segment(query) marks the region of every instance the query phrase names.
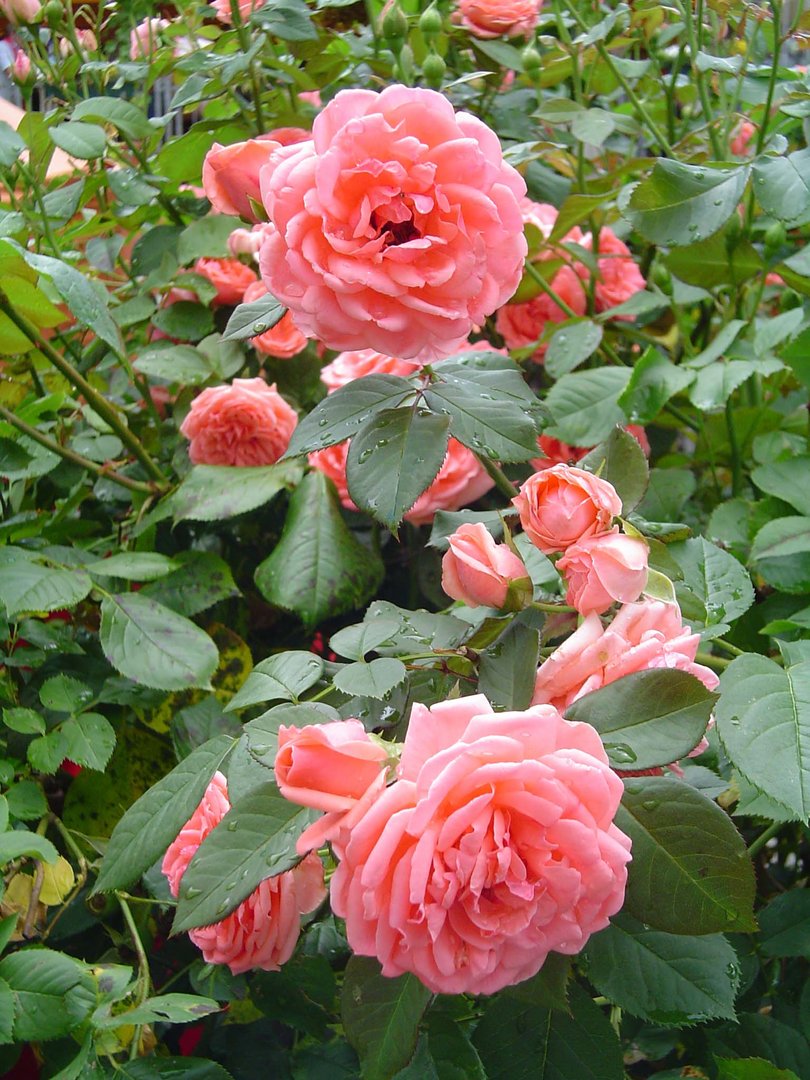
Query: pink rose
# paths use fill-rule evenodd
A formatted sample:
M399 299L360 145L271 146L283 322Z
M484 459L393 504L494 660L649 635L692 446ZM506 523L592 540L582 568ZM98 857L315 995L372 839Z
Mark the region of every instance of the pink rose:
M550 706L497 714L481 695L440 703L429 709L419 703L413 706L396 783L388 787L354 826L331 884L332 909L345 920L349 943L357 954L376 956L386 977L411 972L434 992L488 994L531 977L541 968L550 950L575 955L623 904L630 840L612 824L622 793L621 781L609 767L600 738L590 725L567 722Z
M522 527L533 543L545 554L559 552L595 533L604 532L609 528L613 518L621 513L622 503L612 484L590 473L573 466L558 464L534 474L522 485L519 495L512 500L518 511Z
M189 937L201 951L207 963L226 964L234 975L254 969L276 970L291 957L300 932L300 915L314 910L325 897L322 865L316 854L311 854L292 870L267 879L226 918L210 926L190 930ZM219 823L230 808L225 777L217 771L208 787L199 806L165 854L162 866L173 896L178 897L181 880L192 858L205 838Z
M454 111L448 99L434 91L393 85L378 93L368 90L341 90L314 120L313 142L281 149L261 171L262 199L276 231L263 243L260 265L268 289L292 310L298 328L338 351L369 347L392 357L430 359L447 354L515 291L521 275L526 246L518 201L526 191L523 179L503 159L497 136L476 117Z
M455 20L473 36L484 39L505 36L513 37L520 36L528 38L537 24L543 0L458 0Z
M277 392L275 384L268 386L262 378L233 379L233 384L207 388L195 398L179 430L190 440L189 455L193 464L239 466L263 466L275 463L286 450L297 421L297 414Z
M630 603L638 599L646 585L648 570L648 552L646 544L642 540L629 537L616 530L590 535L567 548L565 555L557 562L557 569L567 582L566 602L584 616L592 612L603 613L613 602Z
M533 344L542 336L548 324L560 324L570 317L560 306L545 293L541 294L523 303L508 304L500 308L496 317L496 328L503 338L508 348L513 349L523 348ZM550 284L555 293L579 316L584 315L587 309L586 294L579 276L574 269L564 265L554 276ZM541 362L549 344L544 343L538 346L532 357L535 362Z
M277 358L286 359L296 355L306 347L307 339L296 327L289 312L285 313L276 325L262 334L250 339L250 343L261 353ZM245 303L252 303L267 295L267 291L262 281L255 281L245 291L243 299Z
M17 49L12 67L13 78L19 83L23 84L27 82L31 73L31 62L27 53L20 49Z
M350 719L301 728L279 726L278 751L274 765L277 784L283 796L296 804L324 811L324 816L305 830L296 845L300 855L331 840L336 840L338 849L342 850L341 839L385 788L387 751L369 736L359 720Z
M431 523L436 510L456 510L478 499L490 489L494 483L473 453L456 440L450 437L444 463L431 485L417 500L413 507L404 515L405 519L416 525ZM346 460L349 442L311 453L308 458L310 466L324 472L335 483L343 506L349 509L357 509L348 492L346 477Z
M235 257L247 255L251 256L258 263L258 253L264 240L272 231L272 226L265 222L261 222L253 225L250 229L238 228L233 231L228 238L228 247L231 255Z
M26 23L34 21L41 10L40 0L0 0L0 11L11 24Z
M678 604L648 599L641 602L625 604L606 629L596 614L588 614L579 627L538 669L532 704L550 704L562 712L575 700L626 675L648 669L673 668L693 674L711 691L719 684L718 676L708 668L695 662L701 638L683 624Z
M387 356L370 349L342 352L321 370L321 379L326 385L330 393L356 379L372 374L389 374L407 376L418 370L421 365L416 361Z
M543 434L538 437L538 446L543 453L545 457L532 459L529 463L535 471L547 469L556 464L573 464L585 457L593 447L578 447L567 444L550 436ZM623 429L638 442L646 456L650 457L651 449L644 427L637 425L628 425Z
M633 258L629 248L615 234L610 228L604 227L599 231L598 253L598 275L595 287L596 312L601 312L625 302L638 292L645 290L646 282ZM593 239L591 234L587 234L581 239L582 246L590 251L593 246ZM584 265L580 264L582 277L587 280L590 275ZM626 320L632 320L634 316L618 316Z
M146 18L133 29L130 34L130 59L135 61L152 56L157 46L160 32L171 24L167 19L157 18Z
M261 206L261 197L259 183L259 171L269 160L274 151L280 148L280 142L261 137L225 146L215 142L206 155L202 171L203 188L214 209L219 213L238 216L247 221L256 222L257 216L250 200Z
M312 91L302 91L298 93L299 100L310 105L314 108L321 108L322 103L320 93L317 89Z
M212 5L216 11L216 19L226 25L231 25L233 21L233 14L231 0L212 0ZM237 5L241 21L246 22L254 11L262 7L266 0L237 0Z
M256 273L237 259L227 258L201 258L194 264L193 271L206 277L217 289L217 294L214 300L214 304L233 305L241 303L247 288L258 280Z
M483 606L502 608L509 606L511 610L521 610L532 598L532 587L527 570L520 558L504 543L498 545L482 523L460 525L449 539L449 548L442 560L442 588L447 595L472 607Z
M750 143L757 130L755 125L750 121L746 120L742 120L735 130L734 136L730 143L730 152L736 156L745 156L750 153Z

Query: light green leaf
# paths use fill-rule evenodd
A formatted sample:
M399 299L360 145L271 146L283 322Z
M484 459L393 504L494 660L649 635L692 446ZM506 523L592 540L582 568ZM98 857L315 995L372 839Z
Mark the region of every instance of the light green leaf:
M767 214L785 222L790 228L806 223L810 218L810 184L807 179L810 168L810 150L802 149L781 157L768 155L760 158L753 164L754 188L757 200Z
M754 591L747 571L731 554L700 537L668 545L667 550L681 568L684 580L675 582L676 592L684 616L709 626L731 622L748 610L754 600Z
M625 389L618 399L618 403L632 422L643 424L651 423L666 403L674 396L686 389L694 381L695 373L673 365L657 348L650 346L634 364L632 373Z
M93 583L87 573L79 569L66 569L49 566L37 560L35 554L8 547L0 551L0 599L5 606L7 615L11 619L25 612L45 612L63 608L72 608L90 592Z
M150 552L122 552L105 559L85 564L85 568L92 576L106 578L111 577L142 582L151 581L164 576L179 568L179 563L165 556Z
M160 130L151 124L144 111L132 102L119 97L108 97L94 96L80 102L74 107L72 115L73 120L83 120L88 117L114 125L120 131L134 140L148 138Z
M751 548L750 558L766 582L783 592L802 594L810 590L810 517L791 516L772 519L758 531Z
M254 891L262 881L290 869L301 860L296 851L296 842L302 831L318 817L318 812L292 803L283 797L274 784L268 783L251 792L230 809L219 825L206 836L183 875L172 932L176 934L196 927L209 925L224 918Z
M59 855L57 850L48 839L26 830L12 830L0 834L0 867L12 861L25 856L38 859L48 863L55 863Z
M177 253L178 260L182 266L195 261L201 257L225 258L229 256L228 240L236 224L234 218L227 215L209 214L194 221L183 230L178 240Z
M84 123L79 121L68 121L49 128L49 135L55 145L73 157L83 160L92 160L102 157L105 153L107 142L106 133L100 125Z
M88 712L63 722L61 732L66 741L66 757L77 764L100 771L104 770L115 747L116 738L114 729L107 719L98 713Z
M254 668L242 686L225 708L226 712L244 708L250 705L276 700L297 702L301 694L317 682L323 673L323 661L313 653L302 651L285 651L260 662Z
M396 686L400 684L407 676L407 669L400 660L392 658L376 658L367 663L361 662L350 664L338 671L333 678L333 684L339 690L349 695L363 697L370 697L381 700Z
M108 309L108 297L105 289L92 283L81 273L68 263L56 258L26 251L24 256L29 265L42 274L50 278L58 292L79 322L91 329L105 342L119 352L124 351L119 330Z
M604 332L600 325L588 319L566 321L552 336L544 359L545 370L555 379L575 369L593 354L600 345Z
M751 479L760 490L790 504L801 514L810 516L810 488L806 487L807 478L810 473L810 456L800 455L788 459L775 461L758 467L752 470Z
M274 465L253 467L235 467L199 465L194 467L168 501L176 521L187 519L205 521L223 520L255 509L269 501L284 489L295 484L302 473L297 462L283 462Z
M262 334L277 324L283 316L286 309L272 294L267 293L258 300L248 303L239 304L234 310L228 321L226 328L223 334L223 340L244 340Z
M3 723L11 730L24 734L42 734L46 731L44 718L34 710L26 708L8 708L3 710Z
M189 1023L198 1021L220 1010L219 1003L206 997L177 993L170 993L149 998L140 1005L123 1012L118 1010L113 1014L113 1006L117 1007L117 1003L104 1003L94 1013L92 1019L93 1027L100 1029L118 1028L124 1025L136 1025L158 1023Z
M199 349L187 344L175 345L164 345L158 344L141 351L132 363L135 369L145 375L166 380L170 382L188 385L198 385L211 378L215 374L208 359Z
M545 430L547 434L575 446L589 446L606 439L614 427L626 423L625 415L617 401L628 384L631 373L629 369L605 368L565 374L550 390L545 402L552 416L552 425Z

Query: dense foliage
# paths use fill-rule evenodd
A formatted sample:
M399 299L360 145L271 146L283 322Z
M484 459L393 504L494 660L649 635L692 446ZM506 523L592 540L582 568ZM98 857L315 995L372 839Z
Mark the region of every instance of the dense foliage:
M0 589L2 640L0 1064L18 1076L227 1079L330 1077L789 1080L810 1076L807 865L810 810L810 264L804 244L810 222L810 80L798 60L810 25L799 4L530 2L285 0L160 7L1 0L19 48L13 71L25 108L18 125L0 122ZM462 890L481 922L471 931L449 891L431 910L451 910L456 953L401 881L400 866L439 866L459 820L458 879L476 882L475 800L487 789L502 797L479 851L525 857L503 870L512 909L488 881ZM305 727L317 756L348 732L314 797L294 780L296 734ZM534 892L529 920L526 877L553 849L576 878ZM417 854L385 831L407 812ZM455 772L441 802L428 775L439 761ZM569 816L555 834L539 803Z

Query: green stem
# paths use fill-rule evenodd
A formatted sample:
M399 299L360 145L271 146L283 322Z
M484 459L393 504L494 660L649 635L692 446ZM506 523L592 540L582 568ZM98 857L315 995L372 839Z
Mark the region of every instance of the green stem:
M138 973L136 981L137 988L136 1005L140 1006L149 997L151 984L148 960L138 929L127 902L121 892L115 892L127 926L138 961ZM130 1060L134 1060L138 1055L142 1025L138 1025L135 1029L130 1047Z
M784 823L782 822L774 822L766 829L748 846L747 851L749 857L752 858L780 831Z
M160 485L167 485L167 479L137 437L122 420L116 408L105 398L63 357L40 335L36 327L12 305L0 286L0 307L6 315L17 327L85 398L87 402L95 411L113 430L130 450L152 478Z
M570 318L579 318L577 314L558 294L544 279L531 262L525 263L525 270L529 275L540 287L543 292L551 298L558 307Z
M706 121L713 154L716 160L721 161L725 159L725 154L718 135L713 123L714 113L710 101L703 71L696 66L696 60L700 47L692 13L692 0L687 0L686 4L679 4L686 26L686 30L689 43L692 76L696 84L701 103L701 107ZM702 5L698 5L699 17L702 18Z
M692 420L689 416L676 406L667 403L664 407L664 410L677 419L695 433L699 433L701 429L699 424Z
M726 401L725 414L731 454L732 476L732 495L737 496L741 493L743 485L742 466L738 440L733 415L733 404L731 398Z
M758 134L755 154L759 155L762 151L765 143L776 84L781 44L781 2L777 0L772 0L771 5L773 21L773 54L763 118Z
M62 251L51 229L47 212L44 202L44 198L41 185L33 173L22 160L18 160L17 167L33 195L40 212L37 219L41 226L50 247L53 252L58 258L62 258Z
M91 460L63 445L19 418L4 406L0 406L0 417L15 427L24 434L52 452L73 463L78 465L100 477L104 477L121 486L133 491L154 495L155 491L153 484L135 480Z
M476 456L488 474L493 480L498 490L508 498L511 499L518 495L518 490L508 478L499 466L485 455L476 453Z
M528 606L540 611L553 614L562 614L575 613L577 608L563 604L556 604L534 601Z
M733 661L707 653L696 653L695 660L699 663L713 669L717 668L722 672Z

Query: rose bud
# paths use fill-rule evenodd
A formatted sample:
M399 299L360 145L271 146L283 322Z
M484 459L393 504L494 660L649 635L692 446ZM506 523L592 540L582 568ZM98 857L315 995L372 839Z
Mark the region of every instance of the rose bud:
M533 543L546 555L561 551L591 535L608 530L613 517L621 513L622 505L615 488L605 480L577 467L561 464L536 473L524 483L518 496L512 500L518 510L523 528Z
M442 559L442 587L447 595L472 607L482 606L520 610L531 601L533 589L526 568L521 560L505 543L497 544L482 523L462 524L449 539L449 548Z
M586 537L580 542L569 547L564 556L557 562L557 568L568 582L566 601L581 614L602 613L614 602L631 603L638 599L646 585L648 570L648 553L646 544L641 540L626 536L617 530Z

